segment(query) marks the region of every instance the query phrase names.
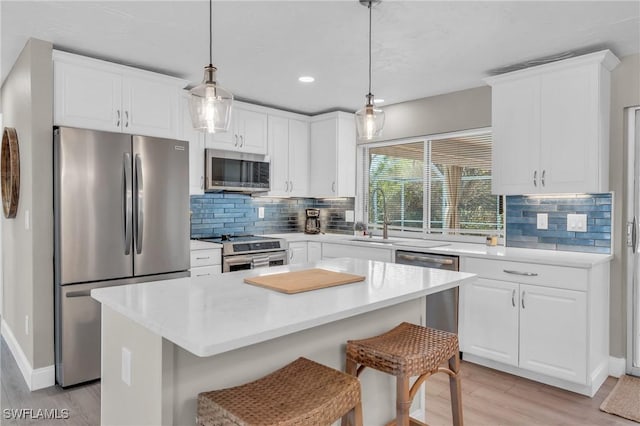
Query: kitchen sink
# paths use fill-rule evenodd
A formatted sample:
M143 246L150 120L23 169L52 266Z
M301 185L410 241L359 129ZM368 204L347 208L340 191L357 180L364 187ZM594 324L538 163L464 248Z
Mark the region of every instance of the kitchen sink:
M361 242L362 242L374 244L394 244L398 242L395 240L384 239L379 237L375 237L369 238L370 237L366 237L362 238L357 238L351 239L348 241Z

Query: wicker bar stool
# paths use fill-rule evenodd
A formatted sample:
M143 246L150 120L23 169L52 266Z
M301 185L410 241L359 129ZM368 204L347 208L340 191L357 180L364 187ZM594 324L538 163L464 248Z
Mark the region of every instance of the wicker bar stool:
M365 339L348 341L346 352L346 372L357 377L366 366L396 376L397 380L396 407L397 417L386 426L420 426L426 424L410 417L409 412L412 401L420 386L428 377L437 372L443 372L449 375L453 424L457 426L463 426L459 369L460 361L458 339L456 334L403 322L393 329L381 335ZM414 376L419 376L411 387L410 378ZM448 368L440 365L448 360ZM342 426L347 425L343 420Z
M272 373L255 381L235 387L201 393L198 395L197 414L197 425L202 426L310 426L329 425L342 417L343 423L355 426L362 426L361 390L359 379L302 357Z

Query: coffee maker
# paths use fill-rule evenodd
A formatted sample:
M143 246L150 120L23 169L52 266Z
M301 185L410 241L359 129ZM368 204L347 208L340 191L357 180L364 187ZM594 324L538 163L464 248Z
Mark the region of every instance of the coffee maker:
M304 232L307 234L317 234L321 232L320 227L320 219L319 221L320 210L315 208L306 209L306 219Z

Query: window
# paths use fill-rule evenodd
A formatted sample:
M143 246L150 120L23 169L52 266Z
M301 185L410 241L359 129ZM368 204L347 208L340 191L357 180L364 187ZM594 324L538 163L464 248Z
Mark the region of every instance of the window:
M464 135L370 144L361 147L364 173L362 184L362 206L369 228L380 229L384 220L385 204L389 229L409 233L441 233L451 235L481 235L502 233L503 225L500 197L491 194L491 132L484 131Z

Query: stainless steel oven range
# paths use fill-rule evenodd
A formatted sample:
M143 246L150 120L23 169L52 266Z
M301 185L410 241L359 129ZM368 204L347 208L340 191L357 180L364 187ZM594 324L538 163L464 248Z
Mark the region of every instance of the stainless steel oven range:
M222 273L268 266L276 266L288 264L288 245L287 241L283 239L259 236L236 236L225 235L215 238L203 238L202 241L213 242L222 244Z

